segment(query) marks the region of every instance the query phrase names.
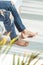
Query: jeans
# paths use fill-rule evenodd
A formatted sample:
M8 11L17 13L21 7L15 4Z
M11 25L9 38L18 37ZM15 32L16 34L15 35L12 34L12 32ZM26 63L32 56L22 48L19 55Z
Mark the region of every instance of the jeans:
M9 17L7 13L7 15L5 21L4 19L5 23L3 24L6 24L5 27L7 31L12 31L11 35L11 39L12 39L17 36L15 30L14 25L14 23L20 33L21 32L25 29L25 27L22 22L20 17L15 7L11 2L12 1L0 1L0 9L4 9L11 12L14 18L14 22L11 26L10 19L7 17ZM7 23L6 21L7 19ZM6 15L6 14L5 13L5 15Z
M17 36L15 30L14 25L14 21L13 23L11 17L10 19L11 12L9 11L7 11L3 9L1 9L0 12L0 22L1 20L4 24L5 28L7 31L7 32L11 32L10 36L11 38L12 39ZM1 14L1 12L2 12L2 13ZM11 24L11 22L12 22L12 23Z

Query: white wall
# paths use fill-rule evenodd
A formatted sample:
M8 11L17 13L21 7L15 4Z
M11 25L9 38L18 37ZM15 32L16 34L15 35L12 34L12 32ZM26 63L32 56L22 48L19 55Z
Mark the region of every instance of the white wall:
M22 4L22 0L15 0L15 6L18 11L19 8Z

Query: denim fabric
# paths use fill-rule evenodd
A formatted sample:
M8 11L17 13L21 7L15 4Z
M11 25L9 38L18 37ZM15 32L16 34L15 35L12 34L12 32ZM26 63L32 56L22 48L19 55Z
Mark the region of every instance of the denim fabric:
M15 7L11 2L12 1L0 1L0 9L4 9L10 11L11 11L11 12L14 17L14 23L16 26L19 32L23 31L25 28L25 27L22 22L20 17ZM11 26L14 28L13 26L15 25ZM14 32L13 29L12 32ZM6 18L7 18L7 17L6 16Z
M0 10L0 22L1 20L4 24L5 28L7 31L7 32L11 32L10 36L11 38L12 39L17 36L15 30L13 21L11 24L10 14L11 15L10 11L2 10Z

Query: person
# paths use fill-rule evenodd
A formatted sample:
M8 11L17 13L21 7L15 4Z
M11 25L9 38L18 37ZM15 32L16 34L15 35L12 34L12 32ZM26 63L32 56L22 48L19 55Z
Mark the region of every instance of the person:
M22 38L18 38L18 39L15 43L18 45L23 46L27 46L28 44L28 42L26 41L21 40L24 38L32 37L36 35L37 34L27 30L25 26L24 26L20 17L12 1L0 1L0 9L5 9L6 11L10 11L12 14L14 18L14 23L11 24L11 19L9 17L9 13L5 14L6 12L3 14L5 15L4 22L5 27L7 31L8 32L12 31L11 32L10 36L12 40L13 38L17 37L16 31L15 30L15 26L16 26L19 32L21 32L21 36L20 37ZM0 20L2 18L0 15ZM14 25L14 24L15 24L16 25Z

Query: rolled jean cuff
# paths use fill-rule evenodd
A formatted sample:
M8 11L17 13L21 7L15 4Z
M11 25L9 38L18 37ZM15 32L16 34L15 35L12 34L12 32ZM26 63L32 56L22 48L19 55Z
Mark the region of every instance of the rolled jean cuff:
M13 34L10 35L11 41L12 39L17 37L17 35Z
M25 30L26 29L25 26L22 26L20 30L19 28L19 32L21 32Z

